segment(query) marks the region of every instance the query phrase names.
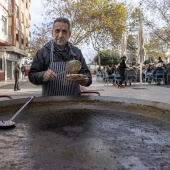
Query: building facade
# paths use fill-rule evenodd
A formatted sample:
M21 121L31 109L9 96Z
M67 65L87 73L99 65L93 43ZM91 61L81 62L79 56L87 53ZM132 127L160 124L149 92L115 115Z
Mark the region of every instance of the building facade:
M27 51L29 46L30 38L30 28L29 30L31 17L30 12L30 6L31 0L0 0L0 81L2 80L13 79L13 69L14 67L17 62L21 62L23 58L27 56Z

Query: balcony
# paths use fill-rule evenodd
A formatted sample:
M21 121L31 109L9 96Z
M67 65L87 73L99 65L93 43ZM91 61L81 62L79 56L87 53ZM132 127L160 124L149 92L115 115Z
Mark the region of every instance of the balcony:
M13 35L9 34L8 35L7 41L11 44L12 44L12 36Z

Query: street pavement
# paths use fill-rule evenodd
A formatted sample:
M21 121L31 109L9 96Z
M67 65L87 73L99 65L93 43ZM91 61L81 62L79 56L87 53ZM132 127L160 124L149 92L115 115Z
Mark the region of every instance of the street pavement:
M98 91L100 94L100 96L104 96L121 97L128 98L141 99L159 102L168 103L170 104L170 85L160 85L144 83L142 84L138 83L130 85L132 86L127 86L124 88L119 89L114 85L110 83L111 84L106 85L105 86L103 82L98 82L97 83L96 78L94 75L92 84L90 87L86 87L85 90L90 91ZM14 80L0 81L0 95L8 95L12 97L14 99L23 98L31 96L41 96L41 86L37 86L30 83L27 77L25 79L21 80L20 81L20 91L14 91ZM1 102L3 100L9 100L9 98L0 98ZM97 95L93 93L89 95Z

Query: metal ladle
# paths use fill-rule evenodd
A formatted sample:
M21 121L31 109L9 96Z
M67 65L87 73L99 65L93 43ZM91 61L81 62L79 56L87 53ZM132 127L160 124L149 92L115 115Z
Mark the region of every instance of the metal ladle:
M0 123L0 127L6 127L15 126L15 122L13 121L14 119L25 107L25 106L29 105L27 104L31 102L30 101L36 96L31 96L29 100L14 114L9 120L1 120Z

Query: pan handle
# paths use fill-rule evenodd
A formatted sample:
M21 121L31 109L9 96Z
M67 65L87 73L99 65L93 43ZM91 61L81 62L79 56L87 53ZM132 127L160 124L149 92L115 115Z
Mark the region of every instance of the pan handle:
M83 91L85 92L80 92L80 96L82 94L98 94L99 97L100 95L100 93L95 91Z
M6 97L12 99L12 97L7 95L0 95L0 99L2 97Z

